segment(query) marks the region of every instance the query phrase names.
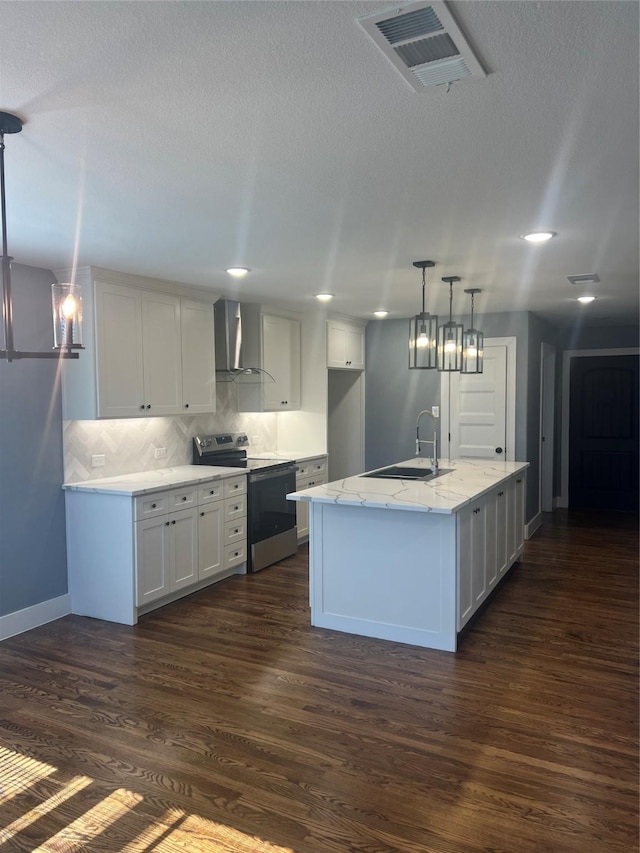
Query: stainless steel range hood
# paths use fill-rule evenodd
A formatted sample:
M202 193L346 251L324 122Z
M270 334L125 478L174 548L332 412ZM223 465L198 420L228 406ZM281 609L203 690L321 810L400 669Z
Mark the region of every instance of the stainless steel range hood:
M245 383L254 383L275 382L273 376L259 366L245 366L242 357L242 329L241 306L238 301L222 298L214 304L215 355L216 361L216 380L220 382L230 382L241 381Z

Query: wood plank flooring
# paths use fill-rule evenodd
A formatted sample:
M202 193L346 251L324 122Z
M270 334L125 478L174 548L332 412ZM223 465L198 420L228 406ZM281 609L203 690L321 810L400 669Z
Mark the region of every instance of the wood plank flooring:
M0 853L83 851L131 853L473 853L627 853L638 849L638 534L635 518L556 512L526 545L525 556L464 636L456 655L309 627L306 550L255 576L235 577L146 616L133 628L72 616L0 643Z

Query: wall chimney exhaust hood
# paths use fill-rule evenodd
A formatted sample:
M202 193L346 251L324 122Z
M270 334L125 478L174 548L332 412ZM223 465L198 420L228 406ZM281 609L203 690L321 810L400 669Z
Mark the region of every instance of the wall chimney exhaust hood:
M275 382L274 377L259 366L244 366L242 355L242 327L241 306L238 301L223 298L217 301L214 306L215 357L216 361L216 380L220 382L236 382L261 384L267 382Z

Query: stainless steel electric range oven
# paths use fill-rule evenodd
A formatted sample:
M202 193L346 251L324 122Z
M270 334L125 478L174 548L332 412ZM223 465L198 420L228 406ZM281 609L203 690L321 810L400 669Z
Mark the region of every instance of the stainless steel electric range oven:
M286 495L296 489L296 464L292 461L249 457L247 450L248 438L244 433L197 436L193 437L193 464L230 467L247 469L247 490L248 572L256 572L297 552L297 537L295 504L286 500Z

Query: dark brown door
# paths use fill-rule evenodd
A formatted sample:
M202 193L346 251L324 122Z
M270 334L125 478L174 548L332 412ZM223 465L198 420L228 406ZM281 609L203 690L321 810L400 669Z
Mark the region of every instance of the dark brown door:
M571 361L570 385L569 466L569 508L574 509L602 509L622 511L637 511L639 482L638 474L639 452L638 413L639 357L635 355L614 356L574 357Z

